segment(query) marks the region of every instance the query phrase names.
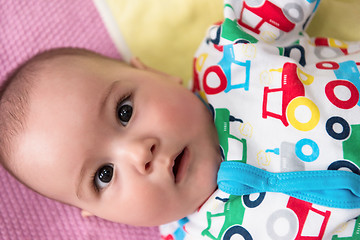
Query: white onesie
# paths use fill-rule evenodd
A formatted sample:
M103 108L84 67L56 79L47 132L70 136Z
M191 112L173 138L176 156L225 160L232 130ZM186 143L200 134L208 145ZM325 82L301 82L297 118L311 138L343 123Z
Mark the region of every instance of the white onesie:
M225 20L209 29L208 35L199 47L194 60L194 89L207 101L214 116L224 160L219 170L218 181L219 188L197 212L183 219L160 227L163 240L238 239L272 240L313 239L360 239L360 143L360 103L359 99L360 83L360 43L350 43L329 38L309 38L304 31L319 2L315 0L225 0L224 7Z

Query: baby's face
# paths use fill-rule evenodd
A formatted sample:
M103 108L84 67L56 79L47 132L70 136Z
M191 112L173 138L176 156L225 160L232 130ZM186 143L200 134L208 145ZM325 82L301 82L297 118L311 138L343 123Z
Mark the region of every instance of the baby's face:
M14 172L24 183L45 196L76 206L105 219L136 225L158 225L181 218L197 209L211 194L216 188L216 176L220 161L217 136L211 117L205 106L190 92L164 75L149 70L125 66L113 60L100 60L94 57L76 57L72 56L50 61L31 94L30 108L25 131L18 138L14 164Z

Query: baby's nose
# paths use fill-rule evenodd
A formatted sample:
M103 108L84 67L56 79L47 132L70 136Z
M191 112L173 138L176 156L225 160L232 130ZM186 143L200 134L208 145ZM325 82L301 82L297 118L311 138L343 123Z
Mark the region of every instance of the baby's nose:
M151 171L152 165L158 146L158 141L154 138L149 138L139 141L135 141L129 146L130 156L131 160L130 160L137 170L142 174L147 174Z

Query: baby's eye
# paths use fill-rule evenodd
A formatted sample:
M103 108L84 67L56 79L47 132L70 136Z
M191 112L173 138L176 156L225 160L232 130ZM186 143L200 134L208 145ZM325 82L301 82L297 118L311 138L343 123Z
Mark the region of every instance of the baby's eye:
M108 185L111 181L113 176L113 166L112 164L108 164L103 166L98 169L95 175L94 182L96 189L100 190L108 186Z
M124 100L119 102L118 106L117 107L117 117L122 125L125 126L127 125L130 120L132 116L133 109L131 100L128 98L127 98Z

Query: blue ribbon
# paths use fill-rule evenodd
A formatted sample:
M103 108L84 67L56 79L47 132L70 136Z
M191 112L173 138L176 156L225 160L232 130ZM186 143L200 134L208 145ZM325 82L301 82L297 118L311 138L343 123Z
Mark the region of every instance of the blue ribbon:
M267 192L280 192L305 201L329 207L348 209L360 208L360 175L348 171L330 170L308 171L272 173L238 161L226 161L221 164L218 174L218 186L220 190L232 195L246 195L254 193Z

